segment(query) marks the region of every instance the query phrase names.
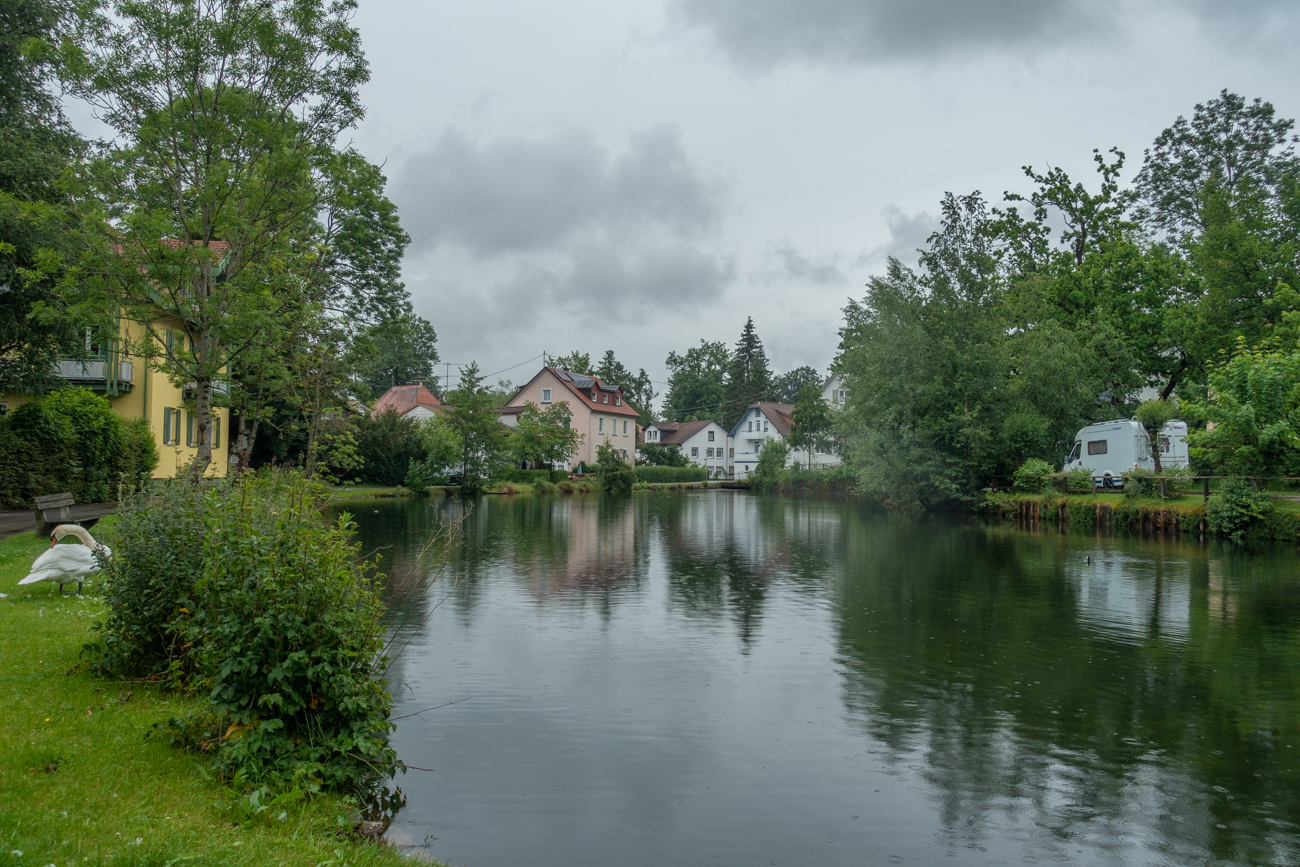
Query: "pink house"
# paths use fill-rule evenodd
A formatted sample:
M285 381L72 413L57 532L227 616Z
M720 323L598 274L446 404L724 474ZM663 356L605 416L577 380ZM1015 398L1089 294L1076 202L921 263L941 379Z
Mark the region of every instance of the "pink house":
M503 422L513 427L522 408L530 402L544 409L565 401L571 414L571 425L583 435L582 442L569 461L570 470L581 463L594 464L597 458L597 447L606 442L631 464L635 462L638 412L624 402L621 387L604 383L593 376L545 366L501 408Z

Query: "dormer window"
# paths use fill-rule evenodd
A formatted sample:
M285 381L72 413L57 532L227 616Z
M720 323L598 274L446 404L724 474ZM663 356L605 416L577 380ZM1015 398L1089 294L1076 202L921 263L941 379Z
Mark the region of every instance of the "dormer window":
M615 400L615 405L620 405L621 407L621 395L616 395Z
M597 398L597 394L596 390L592 389L594 390L591 393L591 400L596 403Z

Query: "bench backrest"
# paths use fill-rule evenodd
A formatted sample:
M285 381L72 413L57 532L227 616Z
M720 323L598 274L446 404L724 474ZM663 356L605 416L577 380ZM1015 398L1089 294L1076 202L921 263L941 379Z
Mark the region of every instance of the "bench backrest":
M50 495L38 496L34 498L37 510L44 510L68 507L74 505L74 497L70 492Z

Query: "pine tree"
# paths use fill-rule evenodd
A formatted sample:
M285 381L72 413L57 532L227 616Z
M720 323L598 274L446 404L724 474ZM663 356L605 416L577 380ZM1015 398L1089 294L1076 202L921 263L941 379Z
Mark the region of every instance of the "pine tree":
M732 355L727 377L725 418L727 427L732 427L748 407L756 402L768 400L773 390L773 379L761 340L756 332L752 317L748 317L740 338Z

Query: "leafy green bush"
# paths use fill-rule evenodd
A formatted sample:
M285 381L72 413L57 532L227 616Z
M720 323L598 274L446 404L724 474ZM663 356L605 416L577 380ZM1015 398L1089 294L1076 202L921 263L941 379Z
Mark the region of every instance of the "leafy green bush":
M606 444L598 446L598 462L597 466L598 482L607 493L630 493L637 480L637 474L634 467L622 458L615 449Z
M374 417L364 416L356 419L356 449L363 464L357 472L357 478L364 483L391 486L401 485L405 481L412 461L423 461L427 453L415 420L403 417L391 409Z
M775 490L780 483L788 455L789 449L784 441L769 439L762 445L754 472L750 477L751 489L762 492L770 492Z
M638 479L645 483L680 483L705 481L707 477L706 471L703 467L688 466L684 467L668 466L638 466L635 471Z
M79 503L106 502L117 498L120 492L130 493L138 487L141 476L152 471L157 462L157 451L144 423L125 422L113 411L107 399L84 389L66 388L19 406L12 414L0 420L0 508L19 509L32 507L34 496L70 491Z
M1126 497L1139 497L1158 496L1159 490L1156 476L1153 470L1142 468L1134 468L1123 475L1124 485L1124 493Z
M241 772L252 782L304 779L327 788L350 788L378 773L393 774L396 756L389 743L391 700L383 677L381 602L372 561L363 560L346 514L335 525L325 525L318 511L319 487L296 475L261 474L237 479L230 491L209 494L203 576L195 587L196 605L188 636L196 645L196 659L212 706L227 727L215 750L215 769L226 777Z
M203 549L209 504L200 485L189 474L156 485L150 496L138 495L125 501L119 515L113 558L104 565L101 576L104 600L109 611L104 621L93 624L98 638L84 649L94 669L107 676L166 676L173 685L180 685L193 672L185 635L194 587L203 575Z
M684 467L689 466L689 462L678 446L653 443L644 443L638 446L638 454L644 465L663 467Z
M1019 491L1039 491L1043 486L1043 477L1056 471L1053 465L1044 460L1036 458L1029 458L1014 472L1013 481L1013 487Z
M1227 480L1218 488L1217 496L1210 500L1206 515L1208 527L1216 535L1239 542L1256 522L1266 521L1272 513L1273 504L1266 494L1255 490L1250 481L1238 476Z

